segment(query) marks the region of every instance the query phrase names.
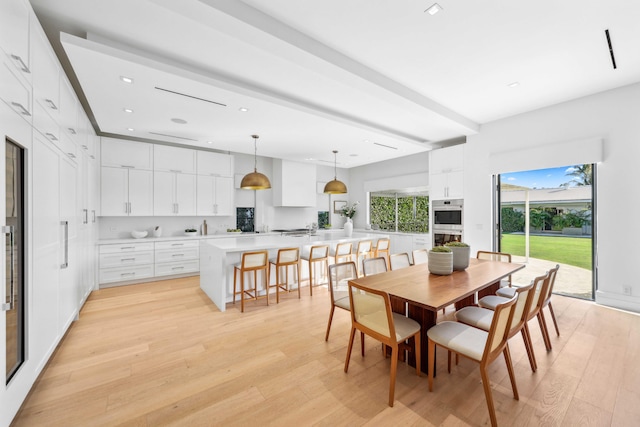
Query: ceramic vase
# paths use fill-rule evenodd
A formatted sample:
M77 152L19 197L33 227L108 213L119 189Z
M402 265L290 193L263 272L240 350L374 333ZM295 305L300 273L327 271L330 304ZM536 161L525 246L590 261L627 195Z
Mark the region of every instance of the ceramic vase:
M344 225L344 229L346 237L350 237L352 236L353 228L352 218L347 218L345 223Z
M453 270L453 252L435 252L429 251L428 258L428 267L429 271L433 274L440 275L448 275L452 274Z
M459 247L451 246L450 248L453 254L453 270L464 270L469 267L470 253L470 247Z

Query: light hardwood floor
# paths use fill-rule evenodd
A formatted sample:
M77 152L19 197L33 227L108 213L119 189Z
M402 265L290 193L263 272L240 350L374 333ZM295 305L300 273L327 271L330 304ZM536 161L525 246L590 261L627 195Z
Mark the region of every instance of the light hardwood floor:
M444 426L489 425L489 417L477 365L465 359L447 375L445 352L438 349L438 372L432 393L428 391L426 374L419 378L404 363L399 365L394 408L388 407L389 360L382 356L378 342L366 340L366 358L353 354L348 375L343 370L350 325L349 313L337 309L328 343L323 340L330 306L327 288L317 287L312 298L304 292L301 300L293 293L267 308L265 299L248 303L243 314L231 304L225 313L219 312L198 287L198 277L105 289L93 293L28 397L13 424L17 426L48 426L267 425L290 426L315 425L375 426L390 425ZM562 336L552 335L553 351L546 353L537 322L530 323L539 367L537 373L531 373L522 340L518 336L510 342L521 400L513 400L503 359L493 364L490 373L499 425L636 426L640 417L640 317L578 300L554 295L553 302Z

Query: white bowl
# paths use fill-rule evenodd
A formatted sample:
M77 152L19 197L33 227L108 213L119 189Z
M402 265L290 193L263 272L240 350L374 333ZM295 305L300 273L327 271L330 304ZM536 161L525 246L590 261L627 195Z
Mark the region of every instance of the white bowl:
M146 237L148 235L148 231L141 231L135 230L131 232L132 237L137 239Z

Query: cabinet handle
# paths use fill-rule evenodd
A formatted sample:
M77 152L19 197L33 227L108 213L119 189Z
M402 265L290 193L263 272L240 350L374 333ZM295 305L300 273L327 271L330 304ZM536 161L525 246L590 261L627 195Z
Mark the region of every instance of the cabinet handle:
M84 224L88 224L89 220L88 219L88 209L83 209L84 216L83 223Z
M69 264L68 249L68 237L69 225L68 221L61 221L61 225L63 226L65 230L64 239L64 262L65 263L61 264L61 269L65 269L68 268Z
M58 139L54 134L50 133L45 133L45 136L49 137L49 139L53 141L57 141Z
M123 168L129 168L134 169L135 167L136 166L124 165L119 165Z
M185 244L183 243L175 243L170 246L182 246Z
M128 276L135 276L135 272L131 272L127 273L121 273L121 277Z
M135 258L121 258L121 262L128 261L134 261L137 259Z
M27 116L31 116L30 112L21 104L16 102L12 102L11 104L15 107L20 109L21 111L22 109L21 114Z
M124 202L124 210L127 215L128 213L128 202Z
M133 246L129 246L125 247L122 247L119 249L123 250L130 249L135 249L135 247Z
M183 254L173 254L172 257L182 257L185 255Z
M213 213L216 214L218 213L218 206L219 205L215 204L213 206Z
M76 157L76 155L72 153L67 153L68 157L73 158L71 159L75 159Z
M176 214L179 214L179 205L180 204L176 203Z
M2 310L5 311L12 310L14 306L15 278L14 266L15 262L14 255L14 246L15 244L13 226L2 226L2 232L6 234L9 240L8 245L8 249L10 252L10 260L9 258L10 266L9 277L10 289L8 302L5 298L2 304Z
M58 108L54 102L50 99L45 99L45 103L46 101L50 106L50 108L54 110L58 110Z
M31 73L30 70L19 55L11 54L11 58L16 61L20 63L21 67L21 70L26 73Z
M95 223L96 221L96 211L94 210L90 211L92 212L92 223Z
M180 170L176 170L170 169L170 172L178 173L182 173L182 171Z
M88 150L88 146L86 145L81 145L81 146L84 150Z
M172 267L172 270L177 270L184 269L184 266L179 266L175 267Z
M75 129L70 127L69 129L68 127L69 132L73 135L76 135L77 133Z
M128 202L128 213L131 214L132 212L132 207L131 202Z

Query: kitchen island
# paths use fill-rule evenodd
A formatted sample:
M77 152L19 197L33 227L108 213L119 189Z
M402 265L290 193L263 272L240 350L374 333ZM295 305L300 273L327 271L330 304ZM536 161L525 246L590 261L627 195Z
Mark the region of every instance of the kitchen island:
M338 233L328 233L320 232L316 235L292 236L281 236L270 234L239 238L235 237L212 239L201 239L200 244L200 287L221 311L225 311L227 302L233 301L233 285L234 265L240 263L242 253L250 251L268 250L271 258L275 257L278 249L290 247L299 247L301 256L313 245L326 244L332 247L341 242L354 242L354 248L359 240L371 240L375 243L378 239L387 236L379 234L355 232L351 237L342 236ZM300 273L302 277L307 269L301 268Z

